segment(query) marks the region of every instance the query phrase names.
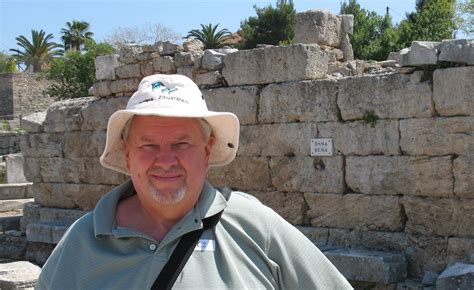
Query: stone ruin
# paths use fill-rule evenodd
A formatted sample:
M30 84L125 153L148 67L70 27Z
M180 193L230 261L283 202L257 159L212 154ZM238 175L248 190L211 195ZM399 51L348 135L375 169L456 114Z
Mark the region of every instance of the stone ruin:
M21 230L26 233L26 241L22 245L25 259L42 265L69 225L92 208L106 192L125 180L126 176L101 167L98 159L105 145L105 133L108 117L118 109L123 108L142 77L156 73L179 73L192 78L201 88L210 110L233 111L241 121L241 138L237 159L227 167L209 170L208 178L211 183L249 192L271 207L310 238L351 282L357 289L469 289L474 276L474 135L474 40L451 40L436 45L436 64L445 61L457 63L456 67L437 69L430 75L421 69L426 64L414 56L420 47L432 46L423 42L417 42L384 65L352 61L346 43L299 44L239 51L234 49L202 50L202 43L190 39L181 46L169 43L123 48L119 54L96 58L96 76L98 81L91 90L95 97L57 102L50 106L45 114L35 114L22 119L28 133L22 136L21 147L25 160L25 175L32 184L27 190L36 200L24 208ZM318 34L335 31L306 26L301 19L316 17L320 23L328 21L341 28L337 39L347 38L351 17L335 17L327 12L314 11L299 14L297 34L311 42L332 37ZM310 156L310 143L312 138L331 138L333 156ZM331 63L349 69L336 73L331 70ZM300 31L320 35L313 40Z

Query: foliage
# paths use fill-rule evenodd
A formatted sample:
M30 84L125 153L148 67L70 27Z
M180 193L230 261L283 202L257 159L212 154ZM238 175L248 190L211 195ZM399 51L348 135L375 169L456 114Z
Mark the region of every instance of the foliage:
M458 29L468 38L472 38L474 34L474 0L465 0L463 1L457 1L456 6L456 19Z
M188 32L186 38L192 37L197 39L201 41L204 45L204 49L210 49L223 47L225 45L224 42L231 34L229 30L225 29L220 29L222 30L217 31L218 23L214 26L210 23L206 25L201 24L201 29L194 29Z
M53 58L55 56L61 55L62 51L57 49L62 46L51 41L54 35L50 34L45 35L45 31L41 30L40 31L32 30L32 42L29 41L25 36L21 35L15 38L17 42L17 45L24 49L23 50L15 49L9 49L17 54L15 56L19 62L25 64L27 70L31 70L34 72L38 72L46 68L48 64Z
M365 122L366 123L370 125L371 127L375 127L376 124L379 118L374 111L366 111L362 118Z
M117 49L119 49L124 46L132 44L137 44L141 45L146 44L152 44L161 41L168 41L174 43L178 42L181 38L179 34L171 29L161 24L158 23L154 24L147 24L143 26L125 27L120 27L116 29L110 34L105 38L105 42L110 44Z
M97 44L90 40L86 40L85 45L85 53L77 50L70 50L65 53L64 57L55 59L52 63L49 69L45 71L43 75L48 79L52 81L52 84L44 93L57 99L65 99L87 97L88 95L88 89L92 86L95 81L95 72L94 61L97 56L110 54L114 53L114 49L111 45L103 43Z
M390 52L398 50L401 48L398 43L398 36L396 30L393 26L391 17L388 13L382 17L375 12L362 9L356 0L349 0L348 4L345 2L341 3L340 14L354 14L354 33L350 36L355 58L367 60L385 60Z
M277 1L276 8L274 8L270 5L263 8L254 7L257 15L256 17L251 17L241 22L239 34L243 37L244 41L242 48L247 49L254 48L259 44L267 44L271 45L288 44L292 42L295 32L296 16L293 1L283 1Z
M66 28L62 28L61 31L62 35L61 38L64 44L65 50L75 49L76 50L81 50L86 40L92 40L93 33L89 31L90 27L90 23L83 21L78 21L74 20L71 22L66 22Z
M14 57L10 55L8 55L2 52L0 52L0 73L12 73L17 72L16 61Z

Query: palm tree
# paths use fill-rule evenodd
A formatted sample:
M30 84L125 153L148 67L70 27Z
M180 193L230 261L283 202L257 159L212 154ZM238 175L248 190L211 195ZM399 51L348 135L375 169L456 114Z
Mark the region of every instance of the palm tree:
M74 20L71 22L66 22L66 28L62 28L61 31L62 34L61 38L64 44L65 50L74 49L79 51L87 39L92 40L93 33L89 31L90 24L84 21L78 21Z
M224 41L232 34L226 29L224 29L217 31L218 24L214 26L210 23L207 25L201 24L201 29L194 29L188 32L186 38L193 37L203 42L205 50L206 49L219 48L224 46Z
M27 70L31 70L34 72L38 72L45 68L50 60L55 56L63 54L61 50L57 50L57 48L61 48L62 46L51 41L54 35L50 34L45 35L45 31L41 30L40 31L32 30L32 42L29 41L25 36L21 35L15 38L18 46L22 47L25 51L21 51L18 49L11 49L9 50L16 53L15 57L21 62L25 63Z

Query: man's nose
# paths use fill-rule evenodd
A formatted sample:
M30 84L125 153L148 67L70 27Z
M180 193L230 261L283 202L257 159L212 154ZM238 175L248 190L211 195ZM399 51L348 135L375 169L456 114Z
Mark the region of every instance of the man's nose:
M156 154L154 162L155 165L160 167L166 170L177 164L177 158L175 152L172 151L174 150L167 149L163 148L165 149L162 149Z

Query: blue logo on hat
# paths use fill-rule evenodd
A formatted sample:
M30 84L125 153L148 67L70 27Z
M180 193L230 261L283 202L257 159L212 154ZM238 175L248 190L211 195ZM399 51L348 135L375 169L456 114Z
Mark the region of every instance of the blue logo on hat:
M170 94L170 93L178 90L178 88L173 88L169 89L165 87L165 86L162 82L158 81L151 84L152 88L153 89L151 90L160 89L162 93Z

